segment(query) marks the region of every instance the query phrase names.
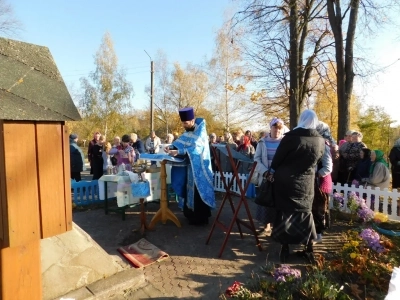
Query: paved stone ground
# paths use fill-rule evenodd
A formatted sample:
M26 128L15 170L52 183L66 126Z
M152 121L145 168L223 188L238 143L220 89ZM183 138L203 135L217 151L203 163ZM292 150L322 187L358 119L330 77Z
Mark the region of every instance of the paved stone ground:
M143 269L147 285L137 291L130 289L125 290L112 298L113 300L132 299L217 299L235 280L245 282L253 272L259 272L261 266L265 265L266 260L275 263L279 263L279 245L266 235L259 236L263 250L259 251L256 245L255 239L248 229L244 228L244 239L240 238L236 224L220 259L218 255L226 234L216 227L208 245L205 244L218 210L214 211L209 224L205 226L190 226L175 202L171 201L168 205L182 223L181 229L169 220L166 224L157 223L153 231L147 231L143 237L138 229L140 224L138 207L130 209L124 222L119 214L105 215L102 208L92 209L81 211L73 211L73 221L89 234L101 246L111 255L119 255L117 248L121 246L133 243L144 237L149 241L170 255L168 259L148 266ZM325 234L323 244L316 245L315 251L329 256L341 247L341 233L343 226L334 225L330 231ZM226 202L222 216L223 222L228 225L233 214ZM147 203L148 222L159 208L159 203ZM291 254L289 264L306 265L308 261ZM256 206L250 198L249 203L251 214L255 215ZM217 194L217 205L221 205L222 194ZM241 218L246 218L244 206L240 211ZM294 247L290 250L300 250L300 247ZM256 221L257 230L261 228Z

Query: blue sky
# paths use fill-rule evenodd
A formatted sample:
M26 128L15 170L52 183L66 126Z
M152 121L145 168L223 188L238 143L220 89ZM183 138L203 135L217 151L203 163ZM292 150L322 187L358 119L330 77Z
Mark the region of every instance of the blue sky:
M132 82L136 94L132 102L135 108L142 108L149 105L148 96L144 93L145 87L150 85L150 60L144 50L155 60L159 49L167 55L170 63L177 62L184 66L187 62L202 63L205 56L211 57L214 46L215 33L222 26L226 12L236 3L229 0L110 0L42 0L38 1L26 0L7 0L12 6L17 19L23 23L24 29L17 38L26 42L47 46L50 50L67 85L77 89L80 87L79 78L87 75L95 69L93 57L98 49L105 31L109 31L113 39L120 66L127 68L128 80ZM400 121L399 92L395 89L399 85L400 71L400 51L399 34L393 31L387 34L374 37L372 43L370 37L366 37L366 45L370 45L372 60L382 66L394 64L383 73L379 73L367 86L356 85L355 90L364 104L383 106L393 119Z
M50 50L67 85L73 84L75 89L80 87L79 78L88 75L90 71L95 71L94 56L100 45L102 37L106 31L110 32L119 61L119 65L127 70L128 80L132 82L135 92L133 103L136 109L149 104L148 96L144 92L145 87L150 85L150 59L144 50L155 60L157 56L157 51L162 50L167 56L170 63L177 61L184 65L188 62L199 63L203 62L205 56L210 56L214 47L215 32L222 26L226 9L233 3L229 0L147 0L143 1L125 0L42 0L38 1L26 0L7 0L12 6L17 19L23 23L24 30L17 39L36 44L47 46Z

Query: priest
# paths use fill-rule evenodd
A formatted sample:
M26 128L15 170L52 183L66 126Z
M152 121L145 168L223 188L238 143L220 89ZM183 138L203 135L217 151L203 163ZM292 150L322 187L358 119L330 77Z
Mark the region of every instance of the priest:
M169 155L185 158L185 163L176 164L172 166L171 175L171 184L176 194L182 199L181 204L184 214L191 225L201 225L208 224L208 220L211 215L211 209L215 208L215 197L209 145L208 140L208 135L206 129L206 121L202 118L195 118L193 107L187 107L179 110L179 116L185 131L181 136L174 140L171 146L164 148Z

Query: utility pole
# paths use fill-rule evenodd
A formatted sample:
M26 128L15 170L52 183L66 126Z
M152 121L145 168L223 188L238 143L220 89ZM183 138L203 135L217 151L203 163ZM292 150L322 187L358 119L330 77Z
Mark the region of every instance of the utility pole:
M150 131L151 133L154 129L154 89L154 63L152 59L145 49L144 52L149 56L151 63L151 81L150 100Z

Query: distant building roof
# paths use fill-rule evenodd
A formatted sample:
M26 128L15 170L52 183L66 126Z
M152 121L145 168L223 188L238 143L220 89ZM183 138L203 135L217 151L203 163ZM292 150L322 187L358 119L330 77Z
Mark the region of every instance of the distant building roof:
M0 119L7 120L58 121L69 121L81 119L79 112L74 104L48 48L41 46L4 38L0 38Z

